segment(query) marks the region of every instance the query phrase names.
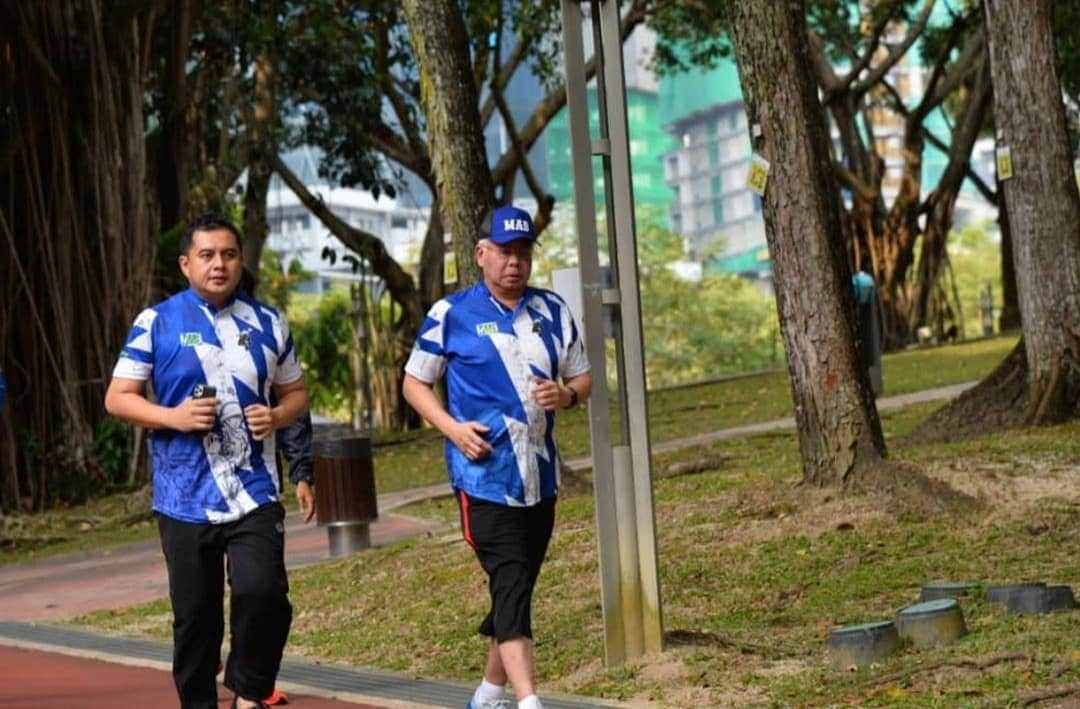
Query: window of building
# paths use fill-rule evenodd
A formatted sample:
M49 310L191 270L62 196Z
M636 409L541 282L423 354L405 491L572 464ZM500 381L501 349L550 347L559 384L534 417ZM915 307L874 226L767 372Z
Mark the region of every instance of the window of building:
M715 225L720 225L724 223L724 216L723 201L718 199L713 201L713 221Z
M719 195L722 190L722 183L720 175L716 175L711 178L711 191L712 195Z
M391 228L406 228L408 224L407 219L402 216L393 216L391 219Z
M720 162L720 148L719 143L715 142L709 145L709 160L710 168L714 169L718 167Z

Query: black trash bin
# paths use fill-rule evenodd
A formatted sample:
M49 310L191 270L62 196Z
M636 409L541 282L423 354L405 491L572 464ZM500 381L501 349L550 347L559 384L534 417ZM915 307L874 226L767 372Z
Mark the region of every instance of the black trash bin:
M371 546L369 525L378 518L370 439L365 437L345 437L332 439L314 440L313 447L317 525L327 527L330 556L337 557L367 548Z

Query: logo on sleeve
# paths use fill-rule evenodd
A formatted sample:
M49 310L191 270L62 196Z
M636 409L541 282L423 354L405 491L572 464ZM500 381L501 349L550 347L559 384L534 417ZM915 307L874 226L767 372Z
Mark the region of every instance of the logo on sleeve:
M498 324L494 321L490 322L480 323L476 325L476 331L479 336L492 336L498 332Z
M203 342L200 332L187 332L185 333L180 333L180 345L194 347L202 344Z

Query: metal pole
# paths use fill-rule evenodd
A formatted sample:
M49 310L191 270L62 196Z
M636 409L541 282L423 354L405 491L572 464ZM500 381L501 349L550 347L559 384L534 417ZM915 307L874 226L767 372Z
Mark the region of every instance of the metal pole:
M616 516L612 453L610 442L610 420L603 327L604 309L601 299L605 285L599 262L589 131L582 31L583 18L580 6L571 0L562 0L568 120L572 152L575 211L579 243L579 266L581 274L585 345L592 368L593 387L588 406L591 440L602 606L605 637L605 657L607 665L618 665L626 660L622 611L618 532Z
M652 497L649 435L645 399L645 383L626 108L617 0L589 0L595 41L600 139L590 140L582 31L583 16L579 2L562 0L565 65L584 316L586 348L593 367L594 386L589 411L607 665L615 665L644 652L661 650L663 643ZM606 224L613 284L605 284L599 263L592 161L593 154L601 156L603 164ZM602 322L606 311L613 315L618 383L615 402L618 407L619 435L613 437Z
M637 561L639 565L642 622L645 651L661 651L663 640L651 475L651 450L648 423L643 339L641 319L635 219L619 10L617 0L605 0L601 4L600 24L603 41L603 66L608 137L610 144L611 180L604 186L613 193L614 214L608 214L608 223L614 227L618 271L620 340L623 347L623 369L620 382L622 420L628 429L631 454L636 524Z

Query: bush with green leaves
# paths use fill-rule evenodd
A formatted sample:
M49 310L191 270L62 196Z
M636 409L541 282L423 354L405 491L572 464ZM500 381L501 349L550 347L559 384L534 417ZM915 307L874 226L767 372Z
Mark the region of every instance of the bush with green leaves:
M294 296L294 305L290 309L290 326L309 392L312 410L339 419L348 419L351 412L351 401L354 384L350 366L349 354L354 342L350 300L347 291L335 289L322 296Z

